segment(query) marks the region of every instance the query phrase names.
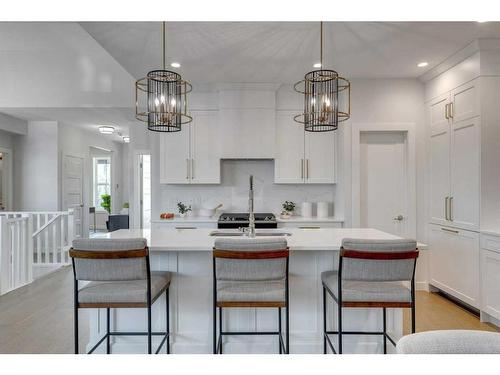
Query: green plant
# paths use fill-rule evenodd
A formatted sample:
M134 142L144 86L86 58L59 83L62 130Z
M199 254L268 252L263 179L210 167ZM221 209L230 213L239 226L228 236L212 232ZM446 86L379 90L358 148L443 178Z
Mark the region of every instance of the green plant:
M129 202L126 202L124 203L122 208L128 209L129 207Z
M184 214L190 211L191 211L191 206L188 206L182 203L183 202L178 202L177 204L178 210L180 214Z
M289 212L293 212L296 206L296 204L294 202L290 201L285 201L282 205L284 211Z
M105 209L110 215L111 211L111 196L108 194L104 194L100 196L102 201L101 203L101 207Z

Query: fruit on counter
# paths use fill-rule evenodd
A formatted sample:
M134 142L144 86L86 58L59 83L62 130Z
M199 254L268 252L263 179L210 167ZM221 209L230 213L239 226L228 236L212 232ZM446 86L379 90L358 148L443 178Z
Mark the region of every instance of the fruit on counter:
M174 217L174 213L161 213L160 216L161 219L173 219Z

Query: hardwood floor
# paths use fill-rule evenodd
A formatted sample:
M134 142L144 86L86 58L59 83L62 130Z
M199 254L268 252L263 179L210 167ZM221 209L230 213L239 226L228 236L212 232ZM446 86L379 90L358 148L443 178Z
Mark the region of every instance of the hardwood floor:
M73 353L73 292L72 271L70 267L66 267L36 281L32 284L0 297L0 353ZM492 325L481 323L477 317L448 300L436 294L419 291L417 295L417 332L441 329L469 329L493 331L500 331ZM82 309L80 313L80 351L88 340L88 310ZM404 318L404 330L406 334L410 331L409 311L405 309Z

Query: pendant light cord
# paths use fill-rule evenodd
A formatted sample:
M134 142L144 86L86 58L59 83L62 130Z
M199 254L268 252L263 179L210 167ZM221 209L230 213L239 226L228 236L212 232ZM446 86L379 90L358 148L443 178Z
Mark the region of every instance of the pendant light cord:
M166 51L166 23L164 20L162 23L162 69L165 70Z
M320 24L320 59L321 69L323 69L323 21L321 21Z

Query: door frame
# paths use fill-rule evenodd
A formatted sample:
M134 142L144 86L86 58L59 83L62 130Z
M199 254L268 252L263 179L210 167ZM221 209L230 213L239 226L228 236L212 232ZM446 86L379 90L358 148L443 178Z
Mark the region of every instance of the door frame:
M139 161L139 156L144 154L148 155L152 155L151 150L147 149L135 149L133 152L133 194L131 195L132 205L132 219L131 228L135 228L139 229L141 227L142 215L140 201L142 197L141 187L141 183L140 179L141 177Z
M83 155L62 150L61 157L61 161L60 178L61 184L60 207L61 211L64 210L64 196L66 192L66 188L64 172L64 158L68 156L82 159L82 179L81 183L82 187L82 206L81 229L82 233L81 234L82 238L85 238L89 236L89 225L88 214L89 206L86 197L87 192L85 182L88 174L87 169L87 158Z
M406 160L406 211L408 214L408 220L407 225L408 235L415 238L416 234L416 225L417 221L416 212L416 155L414 123L378 123L360 123L351 125L352 131L352 146L351 150L352 162L352 189L351 214L353 227L360 227L361 211L360 205L361 193L361 179L360 172L361 168L360 153L360 140L362 132L401 132L405 134Z
M13 169L13 150L9 148L0 147L0 153L7 154L7 161L6 166L8 182L6 184L2 178L2 184L5 186L1 187L6 189L6 194L5 211L13 211L13 191L14 193L13 186L14 186L13 181L14 172Z

